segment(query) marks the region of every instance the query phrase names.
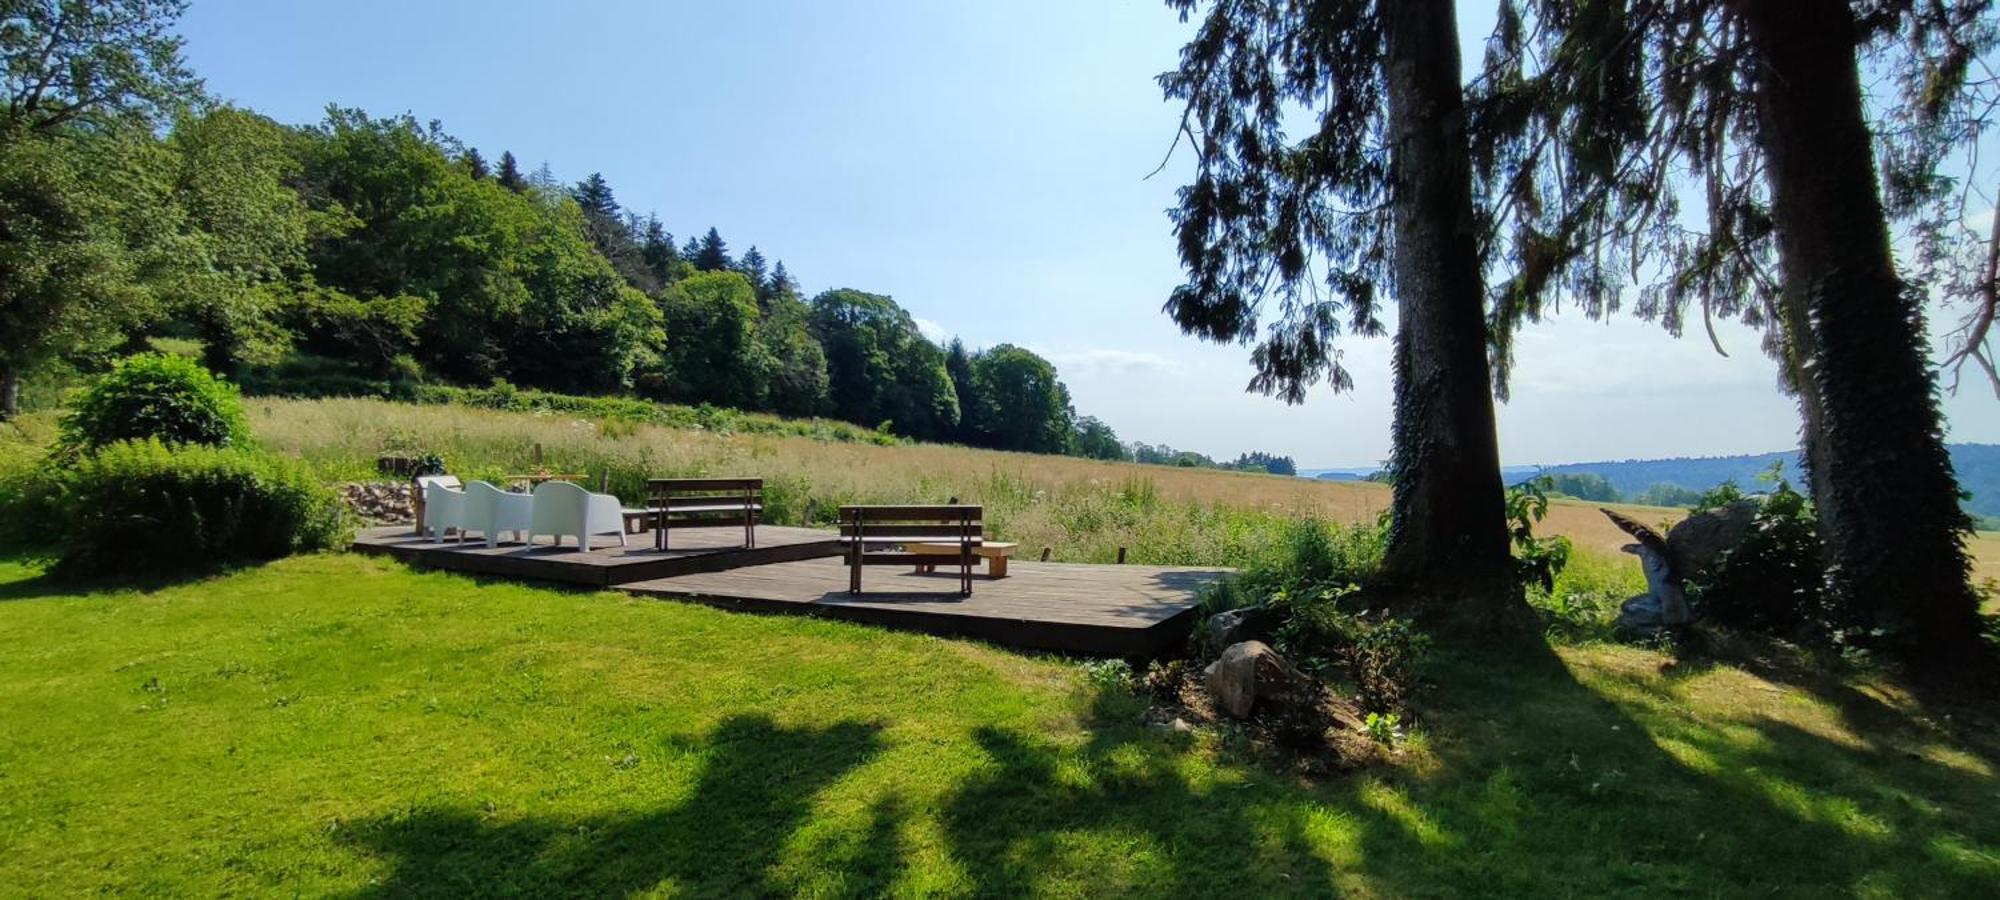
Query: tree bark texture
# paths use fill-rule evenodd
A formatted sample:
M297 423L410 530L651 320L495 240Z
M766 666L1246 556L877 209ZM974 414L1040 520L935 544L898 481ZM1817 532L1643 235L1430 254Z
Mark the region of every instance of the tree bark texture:
M1483 281L1478 256L1456 21L1453 0L1380 0L1393 188L1393 273L1399 320L1394 349L1393 508L1386 567L1391 580L1427 593L1450 594L1475 616L1496 615L1519 604L1508 546L1487 347Z
M1755 54L1759 142L1766 158L1782 272L1795 315L1809 329L1804 342L1807 427L1818 426L1804 441L1833 594L1912 661L1950 665L1978 651L1975 595L1970 591L1963 539L1967 523L1944 442L1919 301L1897 278L1862 105L1852 15L1846 0L1736 0Z

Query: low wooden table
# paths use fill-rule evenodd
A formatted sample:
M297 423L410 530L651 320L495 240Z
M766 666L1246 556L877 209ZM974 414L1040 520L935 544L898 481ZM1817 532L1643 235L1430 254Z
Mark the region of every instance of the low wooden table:
M1008 577L1008 560L1019 544L1010 542L989 542L980 543L972 549L972 554L986 560L988 576L995 579ZM960 553L959 544L935 543L905 544L905 551L913 554L957 557ZM927 574L935 571L935 563L918 563L917 573Z

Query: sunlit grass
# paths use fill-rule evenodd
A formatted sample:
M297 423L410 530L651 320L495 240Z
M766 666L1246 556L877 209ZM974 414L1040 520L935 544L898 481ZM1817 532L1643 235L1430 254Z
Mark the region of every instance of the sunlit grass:
M1428 740L1404 765L1304 784L1225 733L1174 734L1140 724L1137 698L1094 686L1077 665L955 642L806 619L747 616L678 604L416 573L381 560L331 555L297 558L200 582L143 591L46 583L32 562L0 565L0 863L4 893L307 894L440 893L1273 896L1351 892L1377 895L1852 894L1987 896L2000 873L2000 795L1992 785L1993 737L1952 738L1912 716L1891 690L1800 681L1723 666L1691 669L1655 652L1601 643L1558 651L1442 649L1417 714Z

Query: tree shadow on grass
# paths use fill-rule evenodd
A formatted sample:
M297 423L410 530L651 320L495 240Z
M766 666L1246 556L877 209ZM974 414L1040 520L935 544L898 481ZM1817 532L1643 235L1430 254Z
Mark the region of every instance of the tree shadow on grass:
M1736 668L1765 680L1803 692L1837 710L1844 726L1870 739L1871 746L1879 749L1886 744L1945 741L1978 747L1989 762L2000 757L2000 745L1991 740L1999 720L1989 698L1975 693L1980 686L1972 682L1956 687L1899 678L1886 671L1874 673L1875 689L1864 690L1852 676L1842 672L1843 664L1829 653L1814 653L1751 634L1710 635L1691 648L1682 648L1661 671L1673 679L1693 678L1721 666Z
M39 571L25 578L0 581L0 602L59 597L70 597L127 591L148 594L253 570L276 560L252 561L150 574L123 574L117 575L68 570L60 564L59 554L49 548L0 548L0 562L22 563Z
M1018 732L984 728L976 736L993 764L961 785L945 810L947 833L982 894L1032 894L1053 873L1093 884L1084 893L1129 892L1165 895L1327 895L1349 885L1392 896L1782 893L1809 895L1874 890L1892 894L1988 895L1999 874L2000 822L1993 821L1994 787L1978 764L1956 768L1852 746L1763 716L1708 723L1662 695L1659 679L1586 686L1544 645L1496 651L1456 650L1441 668L1426 720L1438 766L1357 773L1303 788L1225 750L1215 776L1195 776L1159 743L1173 740L1133 724L1129 710L1097 722L1082 746L1067 746ZM1126 860L1091 860L1081 832L1131 848Z
M625 895L670 881L684 893L697 896L769 895L790 892L771 875L787 842L810 813L815 795L883 750L880 725L844 722L824 729L785 729L760 716L725 719L701 744L706 763L688 800L672 808L635 814L570 820L535 818L496 821L474 809L423 809L359 823L345 840L389 859L392 870L370 895ZM898 853L894 840L875 837L895 834L897 809L878 804L869 838L841 848L839 862L853 881L878 892L895 878Z
M1363 814L1363 868L1398 893L1430 893L1478 885L1492 893L1577 892L1588 894L1734 890L1749 893L1825 894L1870 890L1896 894L1990 895L1994 871L1975 860L1936 858L1932 844L1955 833L1990 852L2000 847L2000 827L1974 824L1994 803L1991 781L1977 772L1884 755L1753 713L1727 721L1692 712L1658 679L1622 672L1600 687L1582 684L1552 651L1544 649L1525 660L1465 655L1439 680L1443 702L1432 719L1441 735L1438 774L1344 787L1343 806Z

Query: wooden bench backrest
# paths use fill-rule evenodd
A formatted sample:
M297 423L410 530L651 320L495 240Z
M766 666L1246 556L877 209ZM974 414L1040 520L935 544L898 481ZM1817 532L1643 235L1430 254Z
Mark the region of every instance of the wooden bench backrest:
M744 506L761 506L763 481L758 478L678 478L674 479L648 479L649 505L655 507L698 506L729 507L690 513L694 515L718 515L739 514Z
M850 541L893 543L921 542L979 544L983 541L983 508L975 505L857 505L840 507L841 537Z
M647 486L649 495L656 497L672 497L678 499L714 496L718 499L747 497L760 500L764 483L761 478L674 478L670 479L648 479Z

